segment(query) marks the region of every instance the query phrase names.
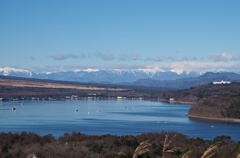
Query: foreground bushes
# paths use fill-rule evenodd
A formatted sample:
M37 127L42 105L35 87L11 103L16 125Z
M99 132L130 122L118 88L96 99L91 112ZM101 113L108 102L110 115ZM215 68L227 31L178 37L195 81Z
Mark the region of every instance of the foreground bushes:
M206 154L210 153L215 157L236 157L236 155L240 153L240 142L236 143L233 142L229 136L219 136L212 140L204 140L200 138L193 139L178 133L149 133L136 136L115 136L111 135L91 136L75 132L71 133L72 134L67 133L57 139L55 139L52 135L40 136L36 134L24 132L20 134L14 133L0 133L0 158L26 158L28 154L34 153L40 158L64 158L79 157L83 158L88 157L111 158L130 158L134 157L143 158L153 157L155 158L160 157L171 158L186 157L199 158ZM215 149L212 152L211 149Z

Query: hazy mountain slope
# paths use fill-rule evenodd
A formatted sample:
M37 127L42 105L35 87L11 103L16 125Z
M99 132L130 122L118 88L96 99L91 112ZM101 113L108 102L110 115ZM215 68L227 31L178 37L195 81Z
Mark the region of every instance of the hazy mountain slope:
M195 86L206 84L216 81L220 81L222 80L234 82L240 82L240 74L238 74L230 72L218 73L208 72L198 77L185 78L181 79L164 81L149 79L142 79L132 83L132 85L139 86L156 87L160 87L165 88L165 87L169 88L180 89L184 89L189 88Z

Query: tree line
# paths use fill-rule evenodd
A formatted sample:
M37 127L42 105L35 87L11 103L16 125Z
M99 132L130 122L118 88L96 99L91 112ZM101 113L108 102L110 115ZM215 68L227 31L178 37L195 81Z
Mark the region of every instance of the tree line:
M163 158L185 158L189 157L194 158L204 158L204 155L209 158L213 157L222 158L230 157L235 158L240 152L240 142L233 142L229 136L219 136L212 140L204 140L200 138L189 138L186 136L179 133L172 132L152 133L147 133L136 136L120 136L108 135L94 136L83 134L78 132L66 133L58 138L55 138L51 135L40 136L34 133L21 132L23 133L0 133L0 158L25 158L29 155L35 155L39 158L66 158L79 157L86 158L90 157L107 158Z

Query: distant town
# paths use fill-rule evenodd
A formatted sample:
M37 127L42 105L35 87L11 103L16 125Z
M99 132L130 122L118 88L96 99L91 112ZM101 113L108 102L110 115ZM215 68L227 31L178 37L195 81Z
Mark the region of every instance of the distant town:
M222 80L219 82L213 82L213 84L231 84L231 82L230 81L226 81Z

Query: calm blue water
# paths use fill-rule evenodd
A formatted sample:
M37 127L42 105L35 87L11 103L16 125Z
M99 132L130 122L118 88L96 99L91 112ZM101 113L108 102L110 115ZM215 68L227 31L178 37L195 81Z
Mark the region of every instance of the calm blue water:
M35 101L13 102L0 102L0 132L20 132L25 131L30 132L34 132L41 135L51 134L56 137L60 136L67 132L71 133L73 131L87 134L96 135L108 134L117 135L137 135L148 132L166 132L173 131L178 132L193 138L198 137L205 139L212 139L217 136L226 135L231 136L233 140L240 141L240 124L218 123L209 123L190 120L186 115L191 105L171 104L150 101L134 100L79 100L77 101ZM12 107L18 108L13 112Z

